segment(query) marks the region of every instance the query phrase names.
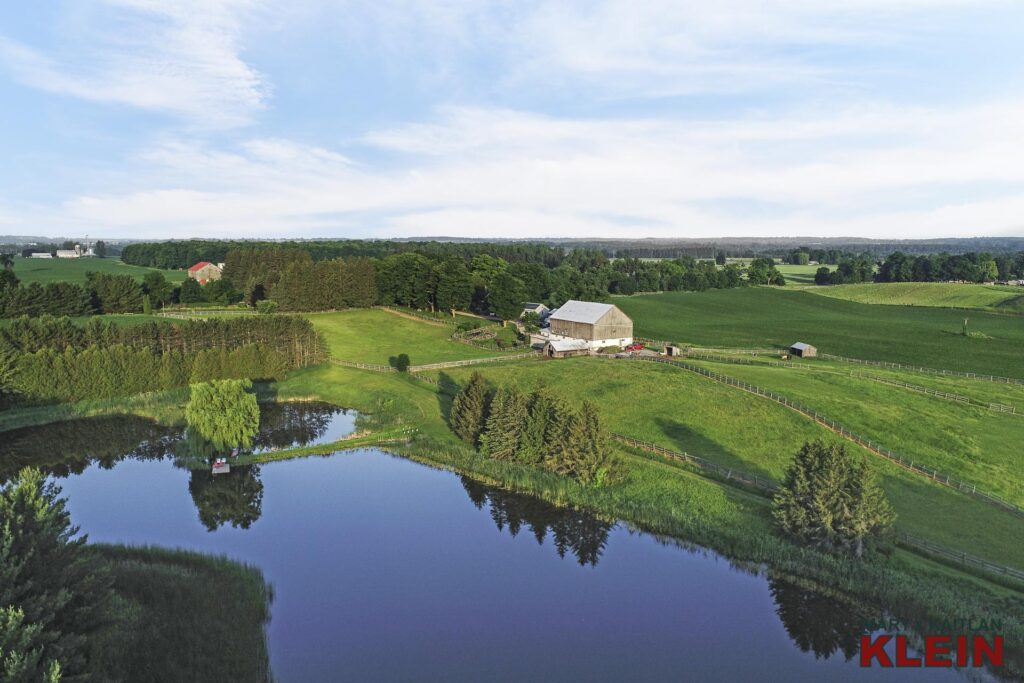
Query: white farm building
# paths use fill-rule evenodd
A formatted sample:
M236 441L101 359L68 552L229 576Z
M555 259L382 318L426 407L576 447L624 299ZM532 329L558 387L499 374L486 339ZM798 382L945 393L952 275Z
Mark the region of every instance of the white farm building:
M617 307L611 304L571 300L548 315L548 339L553 340L582 340L592 350L615 346L623 347L633 343L633 321Z

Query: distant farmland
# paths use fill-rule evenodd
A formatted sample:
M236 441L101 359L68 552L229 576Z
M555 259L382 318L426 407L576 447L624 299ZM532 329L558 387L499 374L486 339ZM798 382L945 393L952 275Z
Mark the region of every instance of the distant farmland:
M875 304L937 307L990 309L999 312L1024 313L1024 288L994 285L916 282L901 283L868 283L821 287L808 290L816 294L862 303Z
M86 273L91 271L114 274L128 274L141 281L147 273L155 271L162 272L169 281L176 283L183 281L186 277L186 270L162 270L126 264L116 258L38 259L17 257L13 260L15 273L21 283L28 284L35 282L42 284L58 281L72 282L82 284L86 282Z
M815 345L823 353L948 369L1024 378L1024 318L978 311L970 311L970 331L979 336L967 337L961 335L965 312L918 306L883 306L859 303L814 294L806 291L762 287L702 292L681 292L612 298L615 303L634 319L636 335L704 346L783 348L799 340Z

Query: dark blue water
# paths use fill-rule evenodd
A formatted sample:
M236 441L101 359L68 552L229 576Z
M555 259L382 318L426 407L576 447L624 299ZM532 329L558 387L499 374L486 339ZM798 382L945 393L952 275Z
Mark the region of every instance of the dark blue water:
M276 590L268 633L273 668L278 681L731 681L955 680L954 672L862 669L841 654L852 633L831 634L853 618L839 604L787 584L738 571L715 554L689 551L613 524L484 487L454 475L375 451L357 451L236 470L221 479L176 468L169 459L121 459L108 470L95 463L61 480L75 522L96 541L179 546L234 557L259 566Z

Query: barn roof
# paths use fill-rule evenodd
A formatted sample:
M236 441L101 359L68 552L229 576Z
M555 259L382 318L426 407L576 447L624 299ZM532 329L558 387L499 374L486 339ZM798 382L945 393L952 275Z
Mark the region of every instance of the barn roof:
M574 339L560 339L556 340L552 340L548 342L553 350L557 352L580 350L589 350L589 344L586 340Z
M550 314L549 319L561 320L589 324L595 324L615 306L608 304L570 300Z
M194 265L189 268L189 272L194 272L199 270L207 266L212 264L207 261L200 261Z
M809 349L814 347L808 344L802 342L798 342L791 345L790 349L805 350Z

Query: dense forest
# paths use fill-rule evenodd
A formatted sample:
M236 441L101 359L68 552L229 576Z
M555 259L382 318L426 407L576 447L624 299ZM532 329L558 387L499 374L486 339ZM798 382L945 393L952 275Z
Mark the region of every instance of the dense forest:
M576 249L568 252L543 245L522 243L484 243L320 241L277 243L243 242L174 242L128 245L124 259L142 266L182 267L195 261L224 259L224 278L235 292L227 298L243 300L251 305L269 298L285 311L311 311L385 304L394 304L426 309L471 309L509 319L518 315L525 300L559 305L568 299L605 300L611 294L738 287L747 284L785 284L772 260L757 260L744 271L738 264L719 268L712 262L685 257L656 261L631 258L610 259L599 250ZM229 285L219 284L220 294Z
M1024 251L1019 252L996 255L986 252L951 255L947 253L924 255L915 257L899 252L892 253L881 264L875 280L879 282L942 282L949 281L972 282L988 282L1024 279Z
M19 319L0 329L0 402L42 402L105 398L179 387L203 380L237 378L269 379L281 377L289 370L322 362L326 356L322 341L308 320L291 316L255 316L240 318L148 323L133 326L119 325L96 317L83 327L66 318Z

